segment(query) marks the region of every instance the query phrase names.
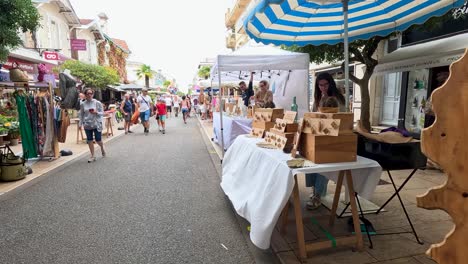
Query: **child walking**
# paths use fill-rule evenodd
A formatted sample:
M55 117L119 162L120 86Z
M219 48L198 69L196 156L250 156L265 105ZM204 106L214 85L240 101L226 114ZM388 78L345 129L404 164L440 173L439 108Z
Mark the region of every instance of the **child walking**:
M156 112L157 110L156 118L158 122L159 131L165 134L165 124L167 112L167 108L166 105L165 100L161 98L157 103L156 106Z

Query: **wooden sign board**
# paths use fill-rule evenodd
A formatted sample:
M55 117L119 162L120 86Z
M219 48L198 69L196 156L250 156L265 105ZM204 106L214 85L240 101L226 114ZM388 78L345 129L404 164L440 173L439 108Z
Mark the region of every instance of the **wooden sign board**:
M297 117L297 112L293 111L286 111L282 119L286 121L288 125L289 124L293 124L295 121L296 115Z
M275 126L274 128L283 132L287 132L289 133L296 132L298 127L298 124L296 123L289 123L289 121L288 120L280 119L276 119Z
M303 133L316 135L331 136L339 136L340 120L338 119L328 119L308 118L304 118L304 125L302 131Z
M284 114L284 109L280 109L262 108L258 108L256 109L255 110L255 119L256 117L258 121L264 121L273 122L278 118L282 118Z
M252 128L251 132L250 133L251 136L259 138L263 138L265 130L260 128Z

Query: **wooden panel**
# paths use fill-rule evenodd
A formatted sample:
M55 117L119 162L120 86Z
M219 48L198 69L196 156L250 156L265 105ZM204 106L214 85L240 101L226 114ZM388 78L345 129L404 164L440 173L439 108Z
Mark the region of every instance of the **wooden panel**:
M286 111L283 117L284 120L289 124L293 124L295 121L296 115L297 117L297 112L293 111Z
M271 128L269 132L285 138L287 139L286 146L293 145L294 141L294 138L296 133L291 133L283 132L274 128Z
M433 188L423 196L417 198L417 206L429 209L441 209L447 212L453 219L455 226L453 230L448 234L443 242L431 246L428 253L436 262L446 264L467 263L468 255L468 167L468 107L468 56L466 51L464 57L450 66L450 77L442 87L434 91L431 100L436 119L435 123L430 127L423 130L422 135L422 149L426 156L440 165L447 174L448 180L444 186Z
M334 119L339 119L340 123L339 134L346 134L353 133L354 119L354 114L352 113L325 113L313 112L309 112L304 114L304 118L313 118Z
M339 119L326 119L308 118L304 118L304 122L303 133L311 134L315 135L338 136L339 133L340 121Z
M295 135L293 143L293 147L291 151L291 155L294 159L297 155L297 152L299 148L301 139L302 131L304 124L304 120L302 119L300 119L298 123L298 129Z
M266 130L264 131L269 131L270 129L274 127L275 123L273 122L256 121L253 121L252 126L254 128L258 128Z
M315 163L324 163L347 162L352 162L357 160L357 135L353 134L334 136L317 136L310 134L302 133L299 150L301 155Z
M282 118L284 113L284 109L279 109L261 108L257 108L256 110L255 108L254 120L260 121L273 122L278 118Z
M277 135L271 132L266 132L265 135L265 142L273 145L279 149L283 150L285 147L287 142L287 138L280 135Z
M250 135L258 138L263 138L265 130L260 128L252 128Z
M288 120L280 119L276 119L274 128L283 132L297 132L298 124L296 123L287 123L289 122Z

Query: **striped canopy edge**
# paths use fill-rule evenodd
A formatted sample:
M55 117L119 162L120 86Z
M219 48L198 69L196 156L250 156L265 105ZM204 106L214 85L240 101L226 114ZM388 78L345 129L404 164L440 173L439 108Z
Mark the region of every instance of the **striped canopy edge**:
M244 22L244 27L249 37L264 44L283 45L289 46L296 45L300 46L311 45L320 45L324 44L333 45L343 42L343 18L342 5L339 0L320 1L316 0L261 0L257 6L251 11ZM449 10L462 6L466 0L349 0L349 7L350 20L349 33L349 41L362 40L368 39L377 36L386 36L394 32L403 31L416 24L422 24L432 17L445 15ZM366 25L358 25L359 34L353 34L353 14L357 14L361 17L368 19L373 17L373 13L364 13L367 9L371 10L377 6L382 5L399 7L410 4L413 10L420 10L424 7L428 12L416 17L414 16L414 12L406 12L407 17L413 16L414 18L405 21L399 25L390 27L375 31L365 28ZM294 36L296 32L283 30L271 29L264 25L259 18L261 16L268 19L268 23L275 25L272 21L280 22L280 26L291 26L287 23L274 15L278 10L289 17L299 16L304 19L307 16L308 21L320 19L320 22L315 22L318 33L322 25L327 28L331 24L336 26L340 22L339 28L340 32L333 30L334 35L331 39L332 34L324 34L325 38L320 38L320 34L316 34L313 38L303 40L306 33L304 33L301 28L298 33L303 35L301 40L300 36ZM291 22L296 27L299 23ZM403 19L399 13L400 20ZM321 32L328 33L326 30ZM341 21L337 20L338 16ZM293 9L291 5L295 6Z

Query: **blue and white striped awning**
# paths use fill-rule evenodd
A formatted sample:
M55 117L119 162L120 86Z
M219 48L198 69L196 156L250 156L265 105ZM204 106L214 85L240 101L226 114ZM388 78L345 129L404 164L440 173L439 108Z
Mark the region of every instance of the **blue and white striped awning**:
M344 31L343 27L344 21L342 0L262 0L248 16L245 22L245 29L249 36L259 42L278 45L307 45L336 44L344 41ZM395 31L402 31L415 24L420 24L434 16L441 16L453 8L464 4L466 0L349 0L349 28L348 32L350 41L370 38L374 36L386 36Z

